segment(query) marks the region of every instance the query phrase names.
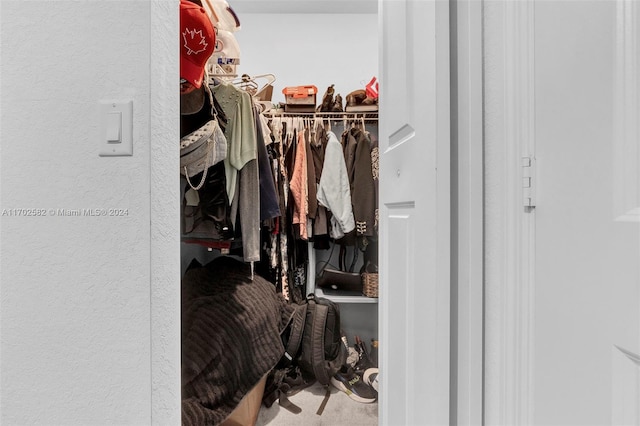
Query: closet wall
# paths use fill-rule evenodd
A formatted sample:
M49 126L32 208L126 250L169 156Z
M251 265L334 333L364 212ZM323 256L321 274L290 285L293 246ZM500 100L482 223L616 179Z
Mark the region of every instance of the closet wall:
M252 75L271 73L275 75L273 102L284 101L283 87L312 84L318 88L318 103L329 85L335 84L335 89L344 99L349 92L363 88L378 71L378 63L377 14L352 14L330 13L318 14L306 13L254 13L242 12L245 8L241 0L236 8L243 28L235 34L241 49L241 62L238 68L240 74L245 73Z

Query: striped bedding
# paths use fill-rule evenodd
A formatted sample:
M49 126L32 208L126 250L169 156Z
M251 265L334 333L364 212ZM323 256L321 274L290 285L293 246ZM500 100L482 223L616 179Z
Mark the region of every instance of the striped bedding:
M273 284L256 275L251 281L250 266L229 256L221 256L204 266L196 265L189 268L183 277L182 288L182 425L217 425L227 418L243 398L264 375L274 367L285 351L279 334L292 314L292 307L276 292Z

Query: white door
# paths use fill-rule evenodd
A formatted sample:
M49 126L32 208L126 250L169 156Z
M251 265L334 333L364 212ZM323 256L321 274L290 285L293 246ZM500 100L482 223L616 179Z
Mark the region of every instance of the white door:
M638 106L639 96L638 50L640 46L637 29L640 24L637 0L597 1L536 1L534 11L535 33L535 154L537 161L535 224L535 250L532 367L532 420L535 425L640 425L640 274L640 211Z
M449 3L441 0L380 0L381 21L380 112L380 239L385 243L380 245L380 326L381 364L380 425L441 425L449 423L449 267L449 33Z

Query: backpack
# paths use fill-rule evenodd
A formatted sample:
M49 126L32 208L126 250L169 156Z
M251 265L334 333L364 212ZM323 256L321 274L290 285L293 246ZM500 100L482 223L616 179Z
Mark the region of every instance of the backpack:
M333 301L310 294L306 300L306 304L300 305L292 319L292 327L286 349L285 357L289 354L297 354L296 360L301 369L302 373L311 375L319 382L324 385L328 385L331 379L346 361L346 349L342 341L339 306ZM296 350L296 345L300 349L299 354Z
M311 294L300 304L296 304L294 313L282 334L285 352L278 364L271 374L267 381L263 402L269 408L276 399L280 399L280 405L295 413L300 413L300 408L288 401L287 397L317 381L323 385L329 385L331 379L346 361L347 350L342 340L342 335L340 325L340 313L338 304L328 299Z

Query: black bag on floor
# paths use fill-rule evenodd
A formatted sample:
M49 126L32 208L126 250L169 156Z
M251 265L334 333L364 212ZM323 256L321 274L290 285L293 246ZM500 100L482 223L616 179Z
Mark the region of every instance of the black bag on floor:
M346 349L341 339L340 316L339 306L334 302L325 298L320 298L312 294L307 297L306 302L305 319L300 350L297 361L302 371L313 375L317 381L324 385L328 385L330 380L346 361Z
M285 353L267 381L263 402L267 407L271 406L276 399L280 399L280 405L295 413L300 413L300 408L288 401L287 397L312 384L316 381L324 385L328 385L331 379L346 361L347 350L341 338L340 317L339 306L333 301L310 294L303 303L296 305L296 309L282 335L283 342L285 347Z

